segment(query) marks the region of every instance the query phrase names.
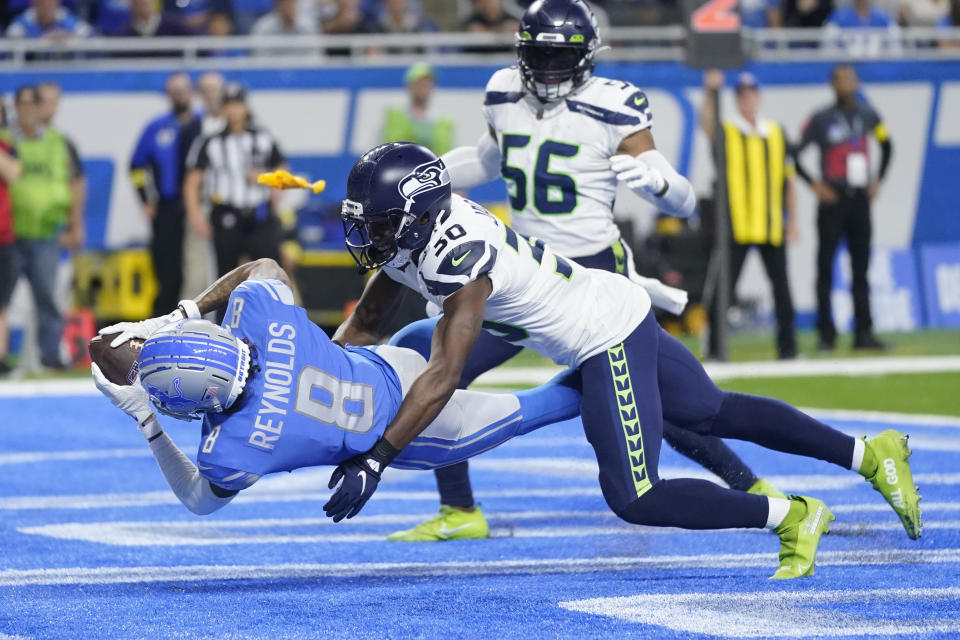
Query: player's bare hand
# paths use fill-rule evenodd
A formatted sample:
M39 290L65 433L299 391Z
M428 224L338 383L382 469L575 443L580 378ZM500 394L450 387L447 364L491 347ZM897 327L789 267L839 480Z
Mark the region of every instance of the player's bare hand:
M711 91L717 91L723 87L725 80L722 70L718 69L710 69L704 73L704 88Z
M199 217L190 219L190 225L193 232L196 236L202 239L207 239L211 237L213 233L213 229L211 223L205 218Z
M813 184L814 191L819 201L826 204L831 204L837 201L837 192L829 185L823 181L815 181Z

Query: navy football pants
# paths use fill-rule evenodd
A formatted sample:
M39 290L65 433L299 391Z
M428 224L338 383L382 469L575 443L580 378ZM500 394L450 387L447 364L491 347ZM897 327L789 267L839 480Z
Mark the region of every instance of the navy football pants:
M813 457L847 467L852 459L854 439L829 427L779 401L772 399L720 391L708 376L700 363L681 343L661 329L651 313L624 342L588 359L581 366L582 385L581 414L586 434L597 456L601 489L610 508L626 521L638 524L704 529L765 526L768 508L767 498L721 487L706 480L681 479L661 480L657 471L663 420L669 420L680 428L700 434L751 441L771 449Z

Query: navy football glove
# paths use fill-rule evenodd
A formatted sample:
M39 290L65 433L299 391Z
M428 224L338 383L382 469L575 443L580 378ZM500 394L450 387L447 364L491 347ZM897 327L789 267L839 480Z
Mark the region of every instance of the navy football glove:
M334 471L328 484L328 489L333 489L339 482L340 484L333 496L323 507L325 514L336 522L354 517L363 507L376 490L383 470L399 452L382 437L370 451L355 456L341 463Z

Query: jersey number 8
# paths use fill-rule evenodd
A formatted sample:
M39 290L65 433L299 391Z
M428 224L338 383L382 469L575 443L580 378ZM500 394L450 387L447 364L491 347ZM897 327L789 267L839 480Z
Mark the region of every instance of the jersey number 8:
M338 379L324 371L309 366L300 371L295 407L296 412L345 431L362 434L370 431L374 425L374 390L372 386Z
M533 203L536 210L542 215L572 214L577 205L577 185L573 177L567 174L549 172L550 159L554 156L569 158L575 157L579 152L580 146L546 139L539 147L533 178ZM502 135L501 170L503 178L512 183L513 188L508 190L512 210L522 212L528 206L528 175L523 169L508 164L509 153L511 149L519 150L525 148L530 142L531 136L520 134L506 134Z

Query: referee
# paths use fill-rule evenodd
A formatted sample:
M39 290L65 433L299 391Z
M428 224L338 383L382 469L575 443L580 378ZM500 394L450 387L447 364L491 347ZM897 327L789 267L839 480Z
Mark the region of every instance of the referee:
M197 139L187 157L187 173L183 188L188 220L193 231L202 238L212 237L220 276L235 268L243 256L248 259L271 258L280 261L281 228L275 213L275 200L280 192L256 184L259 173L280 169L285 161L273 137L264 129L252 123L243 87L232 83L225 89L223 110L226 124L219 132ZM201 206L203 186L211 204L210 221L204 218Z
M871 222L870 205L888 168L892 153L892 146L887 129L877 112L858 97L859 83L855 70L849 65L841 64L833 69L831 83L836 96L836 103L814 114L804 127L797 154L812 143L820 149L821 179L815 181L798 161L797 172L815 191L819 201L818 218L819 247L817 257L817 283L819 347L822 352L835 348L836 330L833 320L831 302L833 259L841 238L846 238L851 263L855 329L853 349L881 349L885 347L873 334L867 275L871 250ZM867 137L871 133L880 144L882 153L877 177L872 177L869 162Z
M144 215L152 222L151 254L155 272L159 285L159 292L154 301L154 315L162 315L177 306L183 281L184 210L181 195L185 153L181 150L188 142L183 139L183 131L197 119L191 109L191 81L186 73L175 73L167 78L165 88L171 107L170 111L147 124L136 145L130 163L131 178L142 204Z
M722 123L723 157L716 160L724 163L731 225L730 272L730 288L734 289L748 251L755 248L759 252L772 287L777 325L777 348L779 359L791 359L797 357L794 324L794 310L787 278L785 240L792 240L796 233L795 211L795 166L781 125L773 120L761 117L759 113L760 101L759 87L752 73L741 73L735 87L737 112L734 117ZM701 126L712 140L716 127L711 100L706 100L701 110ZM706 73L705 84L708 92L716 93L723 86L723 73L717 70ZM716 342L717 331L711 331L710 354L715 357L719 348ZM726 321L722 314L714 312L714 322Z

